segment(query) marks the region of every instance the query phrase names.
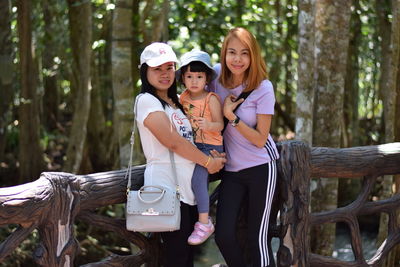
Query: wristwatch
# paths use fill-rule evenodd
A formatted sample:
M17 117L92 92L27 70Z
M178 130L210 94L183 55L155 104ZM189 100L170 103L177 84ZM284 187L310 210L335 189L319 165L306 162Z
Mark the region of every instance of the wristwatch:
M230 121L230 124L234 127L236 127L240 121L239 115L238 117L237 114L235 119Z

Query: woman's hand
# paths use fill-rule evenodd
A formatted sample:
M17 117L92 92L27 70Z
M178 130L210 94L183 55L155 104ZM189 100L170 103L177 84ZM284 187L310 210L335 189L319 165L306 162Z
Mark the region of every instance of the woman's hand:
M244 101L243 97L237 100L237 97L231 94L225 98L223 108L223 113L226 118L230 121L235 119L236 117L236 116L233 112L233 111L238 105Z
M207 166L207 171L211 174L215 173L222 169L226 161L225 154L226 153L220 153L215 150L212 150L210 153L212 157L210 157L210 161L208 165Z
M211 156L214 158L226 158L226 153L224 152L218 152L218 151L214 149L210 151Z

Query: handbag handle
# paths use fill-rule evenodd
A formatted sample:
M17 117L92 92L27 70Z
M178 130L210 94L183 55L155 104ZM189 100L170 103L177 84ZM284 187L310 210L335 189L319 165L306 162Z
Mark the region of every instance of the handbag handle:
M142 203L151 204L157 202L163 197L165 193L165 189L160 186L156 186L151 185L147 186L143 186L139 189L137 194L140 201L144 202ZM159 196L153 200L145 200L142 198L142 194L144 193L160 193L160 196ZM155 188L159 190L160 191L143 191L148 188Z
M140 94L136 97L134 107L134 118L133 127L130 139L130 146L131 144L130 151L130 155L128 167L125 175L125 179L129 178L128 179L127 186L127 192L126 192L128 195L131 187L131 175L133 156L133 152L135 136L135 133L137 129L136 119L137 111L137 103L142 94ZM178 199L180 199L179 186L177 178L177 174L176 169L173 152L169 149L169 153L171 165L174 181L176 186L176 190Z

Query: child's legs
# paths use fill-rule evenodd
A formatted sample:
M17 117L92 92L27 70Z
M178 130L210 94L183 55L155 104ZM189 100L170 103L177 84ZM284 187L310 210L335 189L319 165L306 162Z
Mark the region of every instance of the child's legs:
M197 204L197 208L199 213L208 213L209 211L209 202L208 187L208 183L207 179L208 177L208 173L207 169L201 166L196 164L193 174L192 181L192 188Z
M196 164L193 174L192 179L192 189L194 193L196 199L198 211L201 214L208 220L209 205L208 182L208 173L207 169L201 166ZM214 149L222 153L224 147L200 143L196 143L196 146L203 152L208 155L210 154L210 151Z

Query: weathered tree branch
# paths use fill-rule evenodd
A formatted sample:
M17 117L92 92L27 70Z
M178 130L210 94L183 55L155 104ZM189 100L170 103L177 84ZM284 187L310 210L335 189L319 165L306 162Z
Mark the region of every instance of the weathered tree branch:
M81 210L91 210L108 205L122 203L126 203L127 178L125 178L126 174L126 170L114 171L76 176L79 182L80 186ZM142 184L143 186L143 181L145 165L132 167L132 189L139 189Z
M117 219L111 218L93 213L83 213L78 216L78 218L87 223L105 231L110 231L114 232L127 241L132 243L139 247L140 249L144 249L149 243L147 239L143 235L138 232L134 232L126 230L126 223L125 219Z
M278 167L278 187L281 204L279 202L281 216L280 217L282 227L282 231L280 235L281 244L278 250L278 266L290 266L294 265L301 266L307 266L307 251L302 248L308 248L309 240L307 230L309 217L310 173L310 158L311 156L309 147L301 142L283 142L279 147L280 157Z
M7 256L13 252L21 243L23 241L27 238L36 227L36 225L35 224L31 224L31 226L27 228L24 228L21 226L16 230L5 240L0 244L0 262Z
M145 257L142 255L118 256L120 255L113 254L99 262L92 263L86 264L80 267L114 267L133 266L142 266L145 262Z
M278 264L285 267L296 263L300 266L378 266L390 250L400 242L400 227L397 223L396 211L400 203L400 194L387 199L374 202L366 202L377 177L386 174L400 174L400 143L396 143L377 146L340 149L324 148L310 148L302 142L290 141L278 144L281 157L278 163L278 171L279 175L277 195L275 200L280 210L280 225L270 227L279 237L281 241L278 253ZM152 262L153 266L157 266L159 259L158 242L142 234L126 231L124 218L111 218L94 213L97 208L126 202L126 170L114 171L84 175L76 175L59 172L44 172L39 179L31 183L0 189L0 226L19 224L19 228L0 244L0 260L4 259L35 229L39 230L40 242L34 253L33 257L40 266L57 267L73 266L74 257L79 251L79 245L75 238L73 225L76 220L83 220L106 231L113 231L129 242L133 243L140 249L137 254L128 256L112 255L100 262L86 264L85 267L111 266L115 267L132 266L139 266L144 263ZM362 190L356 200L347 206L335 210L312 214L308 210L310 177L365 177ZM311 225L334 222L346 222L351 230L352 245L356 261L346 262L309 253L309 242L308 231ZM388 238L371 260L364 260L362 253L362 246L357 216L368 214L375 214L385 212L389 214ZM142 185L145 165L132 168L132 189L137 189ZM271 216L276 216L277 211L273 211Z
M376 174L377 176L400 173L400 142L396 143L391 143L382 145L346 148L337 148L315 147L311 149L311 177L319 177L332 178L336 177L357 178L369 175Z

